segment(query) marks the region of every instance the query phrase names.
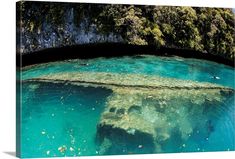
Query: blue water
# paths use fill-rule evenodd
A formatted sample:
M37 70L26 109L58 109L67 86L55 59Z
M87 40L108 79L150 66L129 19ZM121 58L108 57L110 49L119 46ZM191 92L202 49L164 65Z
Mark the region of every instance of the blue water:
M108 98L112 93L110 89L77 86L71 85L36 82L24 82L22 92L22 109L21 149L22 157L42 157L65 156L84 156L97 155L151 153L218 151L235 151L235 126L234 95L226 97L228 99L223 103L212 103L198 107L198 114L182 114L192 123L196 125L190 135L184 140L180 139L178 130L171 130L172 137L168 140L161 144L162 148L152 152L146 151L148 150L141 147L134 147L132 142L113 146L109 151L105 151L105 146L100 148L96 141L96 137L97 125ZM176 57L166 57L142 56L140 57L102 58L83 60L73 60L43 64L37 65L23 69L22 75L22 79L28 79L42 75L63 72L81 72L83 71L98 72L127 73L153 75L204 82L215 83L235 89L234 79L235 75L233 68L228 66L202 60L187 59ZM195 105L183 105L179 106L179 111L185 112L185 109L195 109ZM169 116L169 120L174 121L175 117ZM216 80L213 76L219 77Z

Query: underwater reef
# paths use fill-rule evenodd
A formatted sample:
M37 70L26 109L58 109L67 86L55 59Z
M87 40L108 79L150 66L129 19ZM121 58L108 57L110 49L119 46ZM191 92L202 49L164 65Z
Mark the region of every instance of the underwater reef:
M214 126L210 119L214 115L213 111L207 111L214 107L218 107L224 104L229 99L234 98L234 89L216 84L186 80L136 74L124 74L97 72L63 72L39 76L35 78L26 79L22 82L43 82L69 84L76 86L91 87L100 87L112 90L112 94L107 99L104 110L97 125L96 142L100 145L99 154L111 154L115 151L116 154L118 145L124 145L129 149L128 152L139 153L148 153L161 152L164 148L164 144L171 140L176 136L183 141L187 140L195 130L200 129L207 139L213 131ZM180 144L184 147L186 145ZM196 123L192 121L197 121Z

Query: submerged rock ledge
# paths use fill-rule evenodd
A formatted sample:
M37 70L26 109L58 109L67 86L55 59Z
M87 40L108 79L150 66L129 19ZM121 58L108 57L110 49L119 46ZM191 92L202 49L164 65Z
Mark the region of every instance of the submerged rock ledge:
M212 84L207 82L198 82L187 80L180 80L171 78L167 78L156 76L152 76L137 74L116 73L94 72L62 72L64 73L60 73L45 75L35 78L29 79L23 81L40 81L45 82L64 83L68 83L80 85L87 85L96 86L100 87L100 86L112 88L113 87L129 87L153 89L159 88L182 89L212 89L229 90L233 91L233 89L231 88L221 86L216 84Z
M126 151L138 153L145 152L153 153L154 152L160 152L164 147L162 144L174 136L172 135L176 130L180 135L181 139L185 140L192 134L194 130L200 126L204 126L205 121L210 120L210 114L207 114L207 106L214 107L223 105L226 101L234 96L234 89L215 84L185 80L180 80L171 78L167 78L135 74L120 74L96 72L67 72L63 73L60 73L42 76L26 80L23 82L32 81L43 82L62 83L83 86L102 87L110 89L113 91L112 95L107 98L105 109L102 114L98 125L97 126L97 140L100 145L100 154L104 154L107 152L112 152L112 149L116 147L116 144L127 145L131 142L135 146ZM202 120L195 125L192 121L197 118ZM211 135L207 128L205 128L205 135Z

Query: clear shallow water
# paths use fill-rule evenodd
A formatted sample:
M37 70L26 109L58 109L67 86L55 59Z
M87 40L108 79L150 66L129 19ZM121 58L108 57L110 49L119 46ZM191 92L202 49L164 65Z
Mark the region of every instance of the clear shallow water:
M167 77L169 77L188 80L192 80L202 82L208 82L220 84L224 86L228 86L235 89L234 79L235 73L233 68L225 65L207 61L203 60L193 59L188 59L177 57L166 57L144 56L139 56L137 57L108 58L100 58L85 60L73 60L61 62L57 62L39 65L25 70L22 75L23 79L34 77L41 75L62 72L86 71L99 72L125 73L134 73ZM213 76L219 77L219 79L214 79Z
M118 144L109 147L111 143L107 142L101 146L97 144L96 139L97 125L108 98L113 94L111 90L100 88L85 87L69 85L35 82L23 82L22 97L22 157L74 156L121 154L154 153L179 152L216 151L228 151L235 150L235 139L234 134L235 126L234 95L227 97L226 102L220 103L212 103L195 107L195 105L176 102L175 108L179 108L178 116L168 108L166 110L167 121L174 122L177 118L181 119L180 124L193 124L193 130L183 140L179 133L178 129L170 129L171 138L161 143L161 148L149 152L148 145L144 148L140 143L126 140L126 143L121 143L122 137L116 139ZM39 65L24 70L22 75L23 79L28 79L42 75L63 72L85 71L123 73L134 73L152 75L156 75L181 79L186 79L216 83L234 88L234 72L233 68L211 62L190 59L143 56L145 57L132 58L128 57L108 59L101 58L89 60L75 60L63 62L49 63L45 65ZM152 113L146 110L145 118L151 117ZM221 79L214 79L210 76L216 76Z
M94 88L75 87L70 85L64 86L61 84L51 84L30 82L23 84L22 119L22 157L37 157L60 156L94 155L97 154L97 149L94 143L96 132L96 126L99 120L99 117L104 108L105 99L112 92L109 90ZM64 147L65 149L63 153L60 149Z

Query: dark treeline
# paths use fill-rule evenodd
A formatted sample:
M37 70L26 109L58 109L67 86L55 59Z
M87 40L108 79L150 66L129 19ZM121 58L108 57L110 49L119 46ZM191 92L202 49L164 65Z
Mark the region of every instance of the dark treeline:
M32 47L36 51L39 47L39 38L36 38L41 34L47 35L52 33L45 32L44 27L49 24L52 31L56 36L55 43L51 46L56 47L61 47L60 44L67 45L73 45L77 44L74 35L68 33L68 25L74 24L71 27L79 27L83 22L85 31L89 32L89 28L92 26L98 34L107 35L107 36L111 33L121 36L121 42L126 44L139 45L150 45L158 48L162 47L169 48L184 49L198 51L211 54L225 58L229 60L233 60L235 55L235 15L232 11L232 9L216 8L173 7L153 6L127 5L115 5L93 4L67 3L24 2L20 2L17 9L20 10L21 19L17 20L17 26L21 26L20 30L24 36L26 41L30 41L30 46L26 46L23 48L27 51L27 47ZM72 15L72 22L68 21L68 14L71 10L74 11L70 15L70 21ZM25 45L23 41L21 45Z

